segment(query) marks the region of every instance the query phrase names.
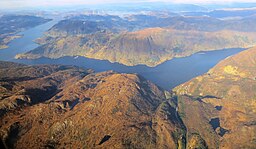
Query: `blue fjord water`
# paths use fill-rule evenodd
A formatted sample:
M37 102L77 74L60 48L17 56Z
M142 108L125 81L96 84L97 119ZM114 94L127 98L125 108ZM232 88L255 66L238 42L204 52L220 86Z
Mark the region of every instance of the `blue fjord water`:
M99 60L82 57L63 57L58 59L54 59L42 58L34 60L18 60L14 59L16 54L23 53L31 50L39 46L39 45L33 42L36 39L42 36L44 32L51 28L58 20L54 20L39 26L30 29L20 33L24 37L13 40L9 45L9 48L0 50L0 60L17 62L34 65L35 64L56 64L73 65L85 68L90 68L98 72L113 70L117 72L124 73L136 73L151 81L155 83L159 86L163 88L168 90L193 78L197 76L205 73L220 61L243 50L239 48L233 49L229 49L219 50L207 52L200 52L187 57L181 58L175 58L171 60L165 62L155 67L148 67L144 65L131 66L127 66L117 63L112 63L108 61L104 60Z

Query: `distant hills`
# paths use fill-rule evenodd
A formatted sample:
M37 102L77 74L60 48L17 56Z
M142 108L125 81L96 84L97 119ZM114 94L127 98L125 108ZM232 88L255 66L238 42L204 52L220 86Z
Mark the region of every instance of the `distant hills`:
M175 57L184 57L200 51L218 50L228 48L245 48L254 46L256 41L255 33L256 29L254 25L256 21L256 17L252 16L234 20L222 20L215 18L202 16L190 17L168 15L162 16L153 15L132 15L122 18L115 16L105 16L93 15L72 17L62 21L52 27L46 34L46 36L38 40L41 46L29 52L15 56L21 58L33 59L42 57L57 58L65 56L85 56L85 57L111 61L120 63L131 66L142 64L153 67Z
M0 49L4 49L8 47L7 44L11 41L16 38L18 38L23 35L17 35L17 33L18 33L25 30L26 29L31 28L36 26L47 22L51 20L49 19L45 19L40 17L24 15L5 15L0 17Z

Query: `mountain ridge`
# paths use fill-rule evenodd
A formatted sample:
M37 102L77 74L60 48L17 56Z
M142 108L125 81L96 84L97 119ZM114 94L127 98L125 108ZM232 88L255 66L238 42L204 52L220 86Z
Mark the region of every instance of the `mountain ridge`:
M6 148L51 148L74 147L103 148L147 148L152 147L156 148L181 147L185 147L185 126L181 121L175 109L166 96L166 92L149 81L135 74L121 74L110 71L99 73L95 73L71 66L49 65L29 66L17 64L8 71L9 75L0 79L1 88L1 92L6 93L1 97L0 104L1 113L0 130L0 136ZM22 72L35 77L25 78L18 72ZM5 68L0 69L0 74L4 72L8 69L5 64ZM9 66L15 65L10 62Z

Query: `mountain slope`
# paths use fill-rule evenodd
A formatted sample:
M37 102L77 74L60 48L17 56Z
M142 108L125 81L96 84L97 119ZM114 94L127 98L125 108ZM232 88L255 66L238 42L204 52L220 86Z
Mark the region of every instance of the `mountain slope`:
M92 34L76 36L67 36L47 41L50 43L41 46L27 53L17 55L16 58L21 58L34 59L42 57L57 58L65 56L85 56L85 57L106 60L113 62L117 62L131 66L140 64L144 64L150 66L155 66L175 57L184 57L200 51L205 51L222 49L227 48L238 48L236 47L244 48L253 46L256 40L255 33L241 32L225 30L214 32L190 31L184 31L172 29L152 28L141 30L140 31L115 34L108 32L99 32Z
M65 56L85 56L85 57L116 62L131 66L142 64L153 67L173 58L178 57L184 57L200 51L206 51L223 49L228 48L246 48L254 46L256 41L255 34L256 29L254 25L256 21L255 17L243 18L239 20L221 20L209 17L195 17L169 16L139 15L132 15L125 18L110 16L95 16L81 16L61 21L48 31L45 37L37 40L41 46L29 52L17 55L16 58L36 59L41 57L58 58Z
M179 111L182 115L182 119L187 127L188 133L189 135L195 133L199 134L205 140L207 144L213 148L219 147L222 148L255 148L256 146L255 140L256 140L256 98L256 81L255 77L256 65L256 49L255 47L230 57L222 61L213 68L207 73L183 84L174 89L177 93L179 97Z
M231 57L227 58L219 63L207 73L181 85L175 88L172 94L159 88L152 83L135 74L119 74L111 71L99 73L94 73L77 68L54 65L32 66L10 63L0 63L1 85L1 91L3 95L0 103L2 111L0 125L0 136L5 146L20 148L45 148L77 147L98 148L186 148L255 148L256 130L256 106L255 102L256 92L255 66L256 62L256 48L251 48ZM13 105L8 107L6 103ZM8 76L3 72L8 72ZM29 91L32 87L33 92Z
M89 73L88 72L75 67L51 65L28 66L14 63L6 62L1 62L0 67L0 76L1 74L0 83L1 87L0 88L1 93L0 98L0 115L2 115L9 111L9 110L16 109L25 105L31 105L46 101L61 90L62 86L64 86L66 82L78 80L81 77Z
M152 83L135 74L119 74L111 71L99 73L94 73L74 67L53 65L31 66L17 65L11 68L6 67L16 65L12 63L2 65L6 66L0 70L1 73L8 71L10 75L1 77L1 92L5 95L1 97L0 103L2 112L0 123L0 135L4 145L13 148L81 148L170 148L184 147L186 142L185 137L186 129L184 125L176 111L171 99L166 98L167 93ZM25 72L20 74L19 72Z

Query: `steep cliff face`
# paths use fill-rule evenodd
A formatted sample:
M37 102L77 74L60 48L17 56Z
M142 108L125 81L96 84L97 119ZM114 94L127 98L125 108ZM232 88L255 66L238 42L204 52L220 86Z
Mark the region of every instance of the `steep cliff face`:
M176 106L171 99L166 98L167 93L152 83L135 74L120 74L113 72L94 73L77 68L65 66L32 66L16 65L16 67L10 68L1 68L1 72L9 71L10 76L6 76L1 79L1 91L3 95L1 98L1 107L4 111L1 116L0 126L1 138L5 146L17 148L60 148L64 147L89 148L170 148L185 147L186 141L185 139L186 129L176 110ZM11 66L15 64L7 64ZM13 106L5 106L10 104Z
M256 130L256 98L256 81L255 77L256 65L256 49L255 47L230 57L222 61L213 68L207 73L183 84L174 89L177 93L179 97L179 111L182 115L182 119L187 127L188 133L189 134L197 133L204 139L209 146L213 148L217 147L224 148L255 148Z

